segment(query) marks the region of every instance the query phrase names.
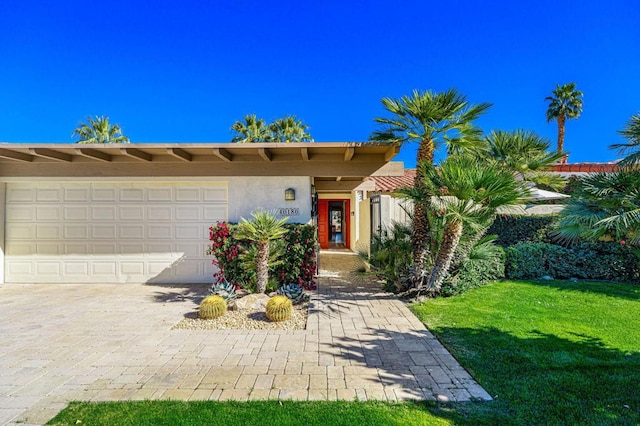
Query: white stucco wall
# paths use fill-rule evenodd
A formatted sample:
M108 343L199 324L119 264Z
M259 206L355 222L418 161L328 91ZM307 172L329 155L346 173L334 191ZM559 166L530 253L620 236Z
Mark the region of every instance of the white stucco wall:
M228 196L229 204L228 221L233 222L239 222L241 217L249 219L254 209L261 208L278 213L279 209L298 209L298 215L289 215L289 223L309 223L311 219L311 179L307 177L232 177L226 178L228 182ZM296 201L285 201L284 193L287 188L293 188L296 193Z

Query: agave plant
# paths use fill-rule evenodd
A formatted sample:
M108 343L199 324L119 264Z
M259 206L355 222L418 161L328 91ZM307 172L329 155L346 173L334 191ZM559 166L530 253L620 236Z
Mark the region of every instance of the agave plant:
M228 303L236 299L237 295L236 291L236 287L231 283L225 280L214 283L210 289L210 293L221 297Z
M283 295L290 299L294 304L299 304L309 298L304 292L303 288L299 285L294 283L290 283L282 286L277 290L277 295Z

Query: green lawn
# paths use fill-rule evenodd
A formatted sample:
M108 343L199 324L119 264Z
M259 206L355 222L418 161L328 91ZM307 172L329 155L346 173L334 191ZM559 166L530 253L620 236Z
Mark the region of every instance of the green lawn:
M416 313L496 400L490 402L438 405L434 403L389 404L377 402L280 402L274 401L244 403L232 402L185 402L73 403L50 423L91 425L214 425L353 425L526 424L552 425L557 424L640 425L640 286L604 283L553 282L499 282L452 298L436 300L412 307Z
M550 282L504 282L496 283L454 298L440 299L412 307L414 311L496 400L487 404L469 404L457 408L472 424L589 424L594 425L617 424L640 424L640 286L620 284L554 281Z
M393 404L378 402L282 402L276 401L244 402L190 402L168 401L146 401L142 402L108 403L73 403L49 423L56 425L75 425L79 419L79 425L202 425L287 425L322 426L343 425L347 426L366 425L453 425L452 418L458 418L455 412L445 407L438 408L434 403L413 403Z

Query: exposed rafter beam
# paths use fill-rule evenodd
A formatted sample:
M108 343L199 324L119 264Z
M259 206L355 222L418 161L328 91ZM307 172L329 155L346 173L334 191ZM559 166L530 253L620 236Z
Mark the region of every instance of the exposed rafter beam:
M308 148L301 148L301 152L302 158L304 161L310 161L310 157L309 153Z
M387 162L392 160L391 159L399 152L400 148L398 145L397 145L392 148L388 150L385 154L384 160Z
M3 158L20 161L25 162L32 162L34 158L32 155L5 149L0 149L0 157Z
M74 156L50 149L42 148L32 148L28 150L31 154L39 156L45 158L56 160L56 161L71 162Z
M342 176L338 176L337 178L336 176L336 182L340 182L342 180Z
M112 155L93 149L89 148L75 148L75 152L85 157L100 161L107 162L112 162Z
M192 160L192 155L185 151L185 150L178 148L171 148L167 149L168 154L187 162L191 162Z
M272 156L268 149L264 148L260 148L259 147L258 152L261 158L265 161L270 161L272 160Z
M224 149L218 148L214 148L213 151L214 155L215 155L224 161L228 162L232 162L233 161L233 157L231 153Z
M346 148L344 156L344 161L350 161L353 157L355 152L355 148L351 147L347 148Z
M152 155L144 151L138 149L132 148L121 148L121 152L126 155L130 157L135 158L139 160L147 162L151 162L152 160Z

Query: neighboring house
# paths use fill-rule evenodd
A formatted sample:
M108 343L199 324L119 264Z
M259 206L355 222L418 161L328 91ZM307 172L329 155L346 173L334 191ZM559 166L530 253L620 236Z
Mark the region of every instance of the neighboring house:
M355 247L358 227L355 188L398 153L396 145L381 143L312 143L196 144L99 144L93 145L0 143L0 240L0 283L91 283L108 282L209 283L214 269L207 251L210 226L221 221L237 222L242 217L249 218L255 208L265 208L298 223L317 223L321 247Z
M617 162L599 163L594 163L587 162L583 163L570 163L551 165L551 171L558 173L565 177L576 176L583 176L591 173L610 172L617 171L618 169Z

